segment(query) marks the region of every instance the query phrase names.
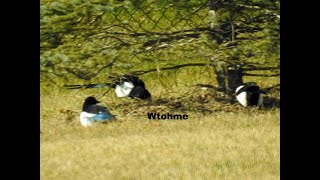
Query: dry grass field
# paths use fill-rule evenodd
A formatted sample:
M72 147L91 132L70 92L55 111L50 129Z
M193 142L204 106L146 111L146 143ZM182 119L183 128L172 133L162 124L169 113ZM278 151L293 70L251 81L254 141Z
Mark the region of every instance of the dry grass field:
M84 98L90 95L101 96L107 89L79 90L42 89L41 93L40 136L40 176L42 180L70 179L78 180L135 179L224 179L269 180L280 179L280 107L256 108L244 108L237 103L231 104L215 101L206 93L201 94L198 89L183 98L172 97L163 95L161 88L148 84L150 80L145 82L154 94L152 104L124 98L116 98L112 90L99 99L111 112L117 116L117 120L87 128L80 126L79 115ZM188 120L149 120L146 112L153 112L179 114L188 114ZM175 108L172 102L180 102L180 106Z

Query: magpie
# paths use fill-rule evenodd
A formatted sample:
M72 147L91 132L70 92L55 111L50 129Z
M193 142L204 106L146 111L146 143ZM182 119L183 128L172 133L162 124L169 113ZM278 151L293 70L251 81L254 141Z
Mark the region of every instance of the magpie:
M91 96L86 98L83 104L82 111L80 115L80 119L81 125L85 127L90 126L95 123L101 123L106 122L111 120L115 120L115 116L114 116L111 114L110 113L106 107L101 106L97 105L97 103L101 103L95 99L95 98Z
M151 95L148 90L147 90L143 81L137 77L132 75L124 75L124 76L116 78L115 83L115 90L118 97L126 97L137 98L145 100L149 100L151 99Z
M235 91L236 97L240 104L246 107L251 106L261 106L263 102L263 94L265 94L261 91L259 86L254 82L247 82L249 83L245 83L237 87Z
M144 100L149 100L151 99L151 95L149 91L147 90L143 81L137 77L132 75L126 75L128 74L119 77L115 77L109 76L109 79L113 80L112 81L112 83L100 83L96 84L76 85L65 85L66 88L71 89L89 88L100 88L107 87L115 89L116 95L119 97L125 97L138 98Z

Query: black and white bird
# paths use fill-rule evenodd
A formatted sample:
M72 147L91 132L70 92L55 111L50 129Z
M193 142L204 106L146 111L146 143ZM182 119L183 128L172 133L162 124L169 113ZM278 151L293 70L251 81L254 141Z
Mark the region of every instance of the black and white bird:
M137 77L132 75L124 75L116 80L114 84L115 84L115 91L118 97L126 97L128 96L132 98L137 98L147 100L147 99L151 99L151 95L148 90L147 90L143 81Z
M265 94L261 91L259 86L254 82L247 82L249 83L245 83L236 88L235 92L236 96L236 98L239 102L242 105L246 107L251 106L261 106L263 103L263 94Z
M91 88L100 88L107 87L114 88L117 96L120 97L125 97L138 98L144 100L151 100L151 95L149 91L147 90L143 81L137 77L132 75L122 75L124 76L116 77L108 77L114 82L110 83L100 83L96 84L78 85L65 85L66 88L70 89Z
M95 123L103 123L111 120L115 120L115 116L114 116L110 113L106 107L101 106L97 105L97 103L101 103L95 99L95 98L91 96L86 98L82 108L82 111L80 115L80 121L81 125L85 127L93 125Z

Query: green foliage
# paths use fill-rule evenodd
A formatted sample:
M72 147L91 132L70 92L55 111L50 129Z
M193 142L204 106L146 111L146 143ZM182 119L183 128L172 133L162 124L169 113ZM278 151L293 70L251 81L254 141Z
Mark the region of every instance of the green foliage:
M208 62L208 57L219 54L220 59L227 61L231 59L236 60L240 63L257 63L275 65L279 63L280 43L280 19L276 16L279 12L280 3L271 4L268 0L259 0L213 1L216 11L217 25L213 32L208 31L209 23L208 13L210 6L209 1L181 0L177 1L169 0L156 1L152 0L137 0L133 1L121 0L97 0L93 1L73 0L41 0L40 5L40 63L41 81L56 80L68 81L79 80L91 81L107 74L118 74L141 70L166 67L184 63ZM228 44L232 41L232 33L237 46L229 49ZM195 28L205 28L199 31ZM211 36L212 32L217 38ZM235 27L232 31L231 24Z

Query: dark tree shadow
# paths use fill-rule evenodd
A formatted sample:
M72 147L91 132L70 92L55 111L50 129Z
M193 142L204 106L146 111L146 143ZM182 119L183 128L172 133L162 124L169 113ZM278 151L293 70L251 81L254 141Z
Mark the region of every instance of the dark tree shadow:
M267 109L276 108L280 108L280 99L274 97L270 97L266 96L268 97L264 97L264 102L263 107Z

